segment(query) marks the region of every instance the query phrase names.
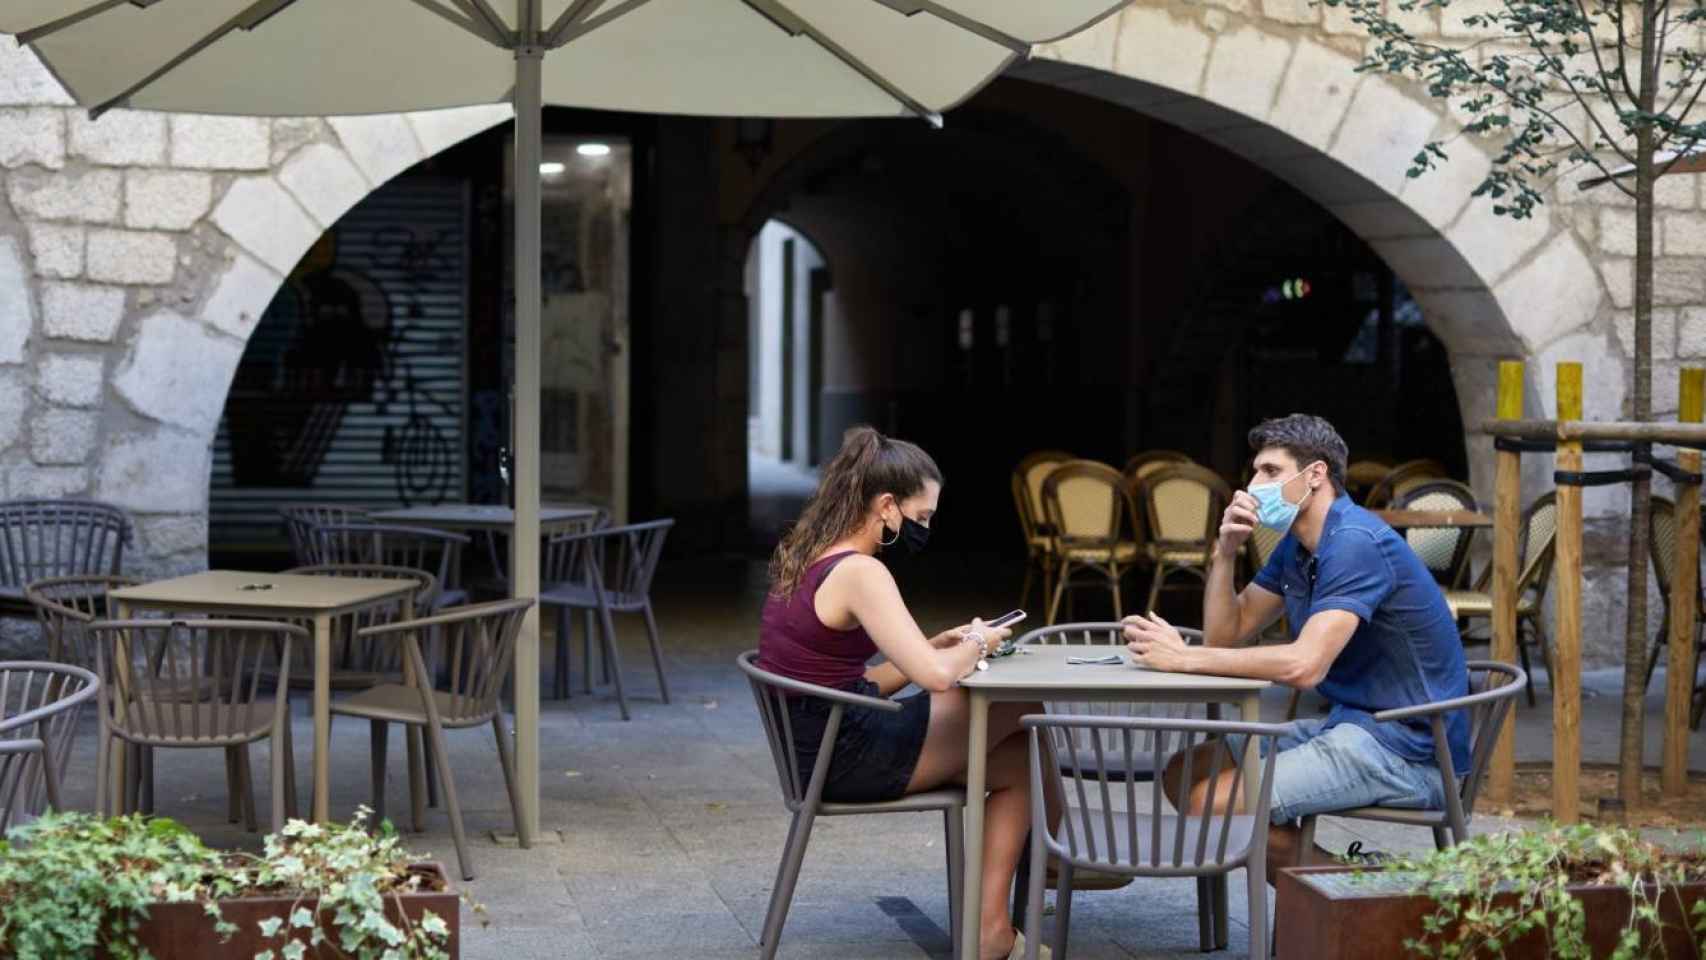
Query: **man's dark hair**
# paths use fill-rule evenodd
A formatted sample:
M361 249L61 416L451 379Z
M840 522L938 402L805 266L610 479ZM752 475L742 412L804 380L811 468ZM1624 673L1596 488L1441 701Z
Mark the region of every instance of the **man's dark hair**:
M1300 469L1319 459L1327 465L1329 478L1336 494L1343 494L1348 450L1346 444L1331 424L1321 417L1305 414L1293 414L1285 417L1270 419L1259 424L1248 433L1248 442L1253 453L1266 448L1280 448L1294 458Z

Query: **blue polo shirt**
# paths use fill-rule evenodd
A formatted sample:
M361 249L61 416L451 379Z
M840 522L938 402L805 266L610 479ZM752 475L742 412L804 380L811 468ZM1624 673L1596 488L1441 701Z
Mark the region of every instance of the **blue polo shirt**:
M1409 761L1435 762L1432 730L1427 720L1376 722L1374 712L1467 695L1468 677L1461 637L1441 592L1428 569L1403 538L1378 518L1341 494L1332 504L1313 556L1290 534L1284 537L1253 583L1282 597L1292 640L1315 613L1342 609L1358 616L1358 627L1315 690L1332 704L1326 727L1349 722L1364 728L1381 744ZM1460 710L1447 715L1446 728L1453 764L1460 774L1468 770L1470 762L1468 716Z

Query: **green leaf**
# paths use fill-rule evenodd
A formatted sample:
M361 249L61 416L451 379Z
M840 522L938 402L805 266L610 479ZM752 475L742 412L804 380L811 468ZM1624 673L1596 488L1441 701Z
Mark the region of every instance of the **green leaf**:
M270 939L277 936L284 923L283 919L278 917L269 917L257 922L262 936Z

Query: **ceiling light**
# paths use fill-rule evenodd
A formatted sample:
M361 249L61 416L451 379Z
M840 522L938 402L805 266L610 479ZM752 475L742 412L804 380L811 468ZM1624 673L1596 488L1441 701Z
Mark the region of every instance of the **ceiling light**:
M550 161L539 164L539 170L542 175L558 175L564 173L567 168L563 162Z
M582 156L591 157L602 157L610 154L611 150L609 144L593 142L595 143L584 143L577 146L577 153Z

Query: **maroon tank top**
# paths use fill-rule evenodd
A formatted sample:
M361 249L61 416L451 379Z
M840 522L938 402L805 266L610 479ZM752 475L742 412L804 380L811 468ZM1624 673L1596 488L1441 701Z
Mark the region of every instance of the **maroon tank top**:
M762 611L758 665L763 669L796 680L838 689L851 689L864 675L867 662L878 650L863 627L846 630L833 629L823 624L815 612L815 595L824 580L839 562L856 552L848 551L824 557L808 567L795 591L789 597L769 596Z

